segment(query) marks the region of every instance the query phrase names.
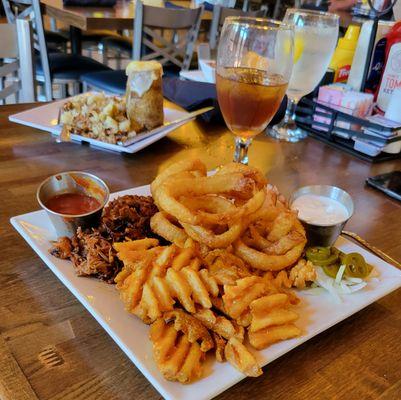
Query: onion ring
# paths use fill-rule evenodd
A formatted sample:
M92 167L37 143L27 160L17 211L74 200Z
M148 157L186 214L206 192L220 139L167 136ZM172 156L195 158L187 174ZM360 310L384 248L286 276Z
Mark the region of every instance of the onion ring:
M304 228L301 223L296 219L292 228L290 232L276 241L276 242L272 243L264 248L263 251L268 254L272 254L281 255L286 253L295 246L301 243L306 243L306 236Z
M295 214L289 210L285 212L281 212L274 221L270 231L267 238L271 242L275 242L289 233L294 225L297 219Z
M216 234L210 229L201 226L193 225L182 222L184 228L186 233L197 242L204 244L213 249L220 248L225 248L238 239L242 232L242 225L240 222L232 224L224 233Z
M237 255L254 268L266 271L278 271L288 267L295 263L301 257L306 241L306 240L294 247L286 253L282 255L269 255L249 247L239 238L234 244L235 254Z
M158 174L151 184L151 190L152 196L155 196L155 193L162 182L163 183L169 177L178 173L186 171L191 172L197 171L201 176L206 176L207 171L205 166L199 159L189 160L183 160L179 162L173 164L168 167Z
M240 173L244 176L253 180L256 184L256 186L259 190L265 187L267 183L266 179L261 172L261 171L256 168L245 165L240 163L236 163L232 162L221 167L216 173L216 175L220 175L236 173Z
M150 221L150 226L153 232L157 234L168 241L173 243L180 247L184 247L185 243L189 236L185 233L184 229L179 227L172 222L173 218L166 213L162 211L153 215Z
M207 196L191 197L182 197L179 199L182 204L192 210L196 214L197 224L227 224L231 221L240 219L242 215L243 210L239 210L231 201L223 197L214 195L205 195Z
M184 222L189 224L196 225L198 221L196 214L177 200L181 196L195 196L211 194L225 194L229 195L233 193L245 192L252 193L255 185L253 181L249 178L244 178L243 174L232 174L230 175L215 175L210 177L186 178L179 178L162 183L157 189L157 193L155 199L159 207L163 210L177 218L180 222Z

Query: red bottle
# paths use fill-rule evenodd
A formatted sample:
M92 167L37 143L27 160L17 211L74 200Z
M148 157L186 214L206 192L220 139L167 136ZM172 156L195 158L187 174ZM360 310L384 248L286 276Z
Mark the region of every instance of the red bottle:
M385 61L383 72L378 90L376 91L377 105L380 110L384 112L386 111L388 103L394 89L401 86L401 21L397 21L386 36Z

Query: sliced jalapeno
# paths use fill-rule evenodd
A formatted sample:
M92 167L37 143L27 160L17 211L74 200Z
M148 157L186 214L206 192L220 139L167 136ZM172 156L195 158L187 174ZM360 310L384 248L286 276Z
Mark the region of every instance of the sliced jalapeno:
M334 279L336 278L338 271L340 267L340 265L338 264L329 264L331 265L324 266L322 267L325 274Z
M306 249L306 258L313 263L318 261L327 259L331 254L331 250L330 247L322 247L316 246L314 247L310 247Z
M364 258L361 254L357 253L350 253L343 256L341 263L346 266L344 274L347 276L358 278L364 278L368 276L372 269L366 262Z

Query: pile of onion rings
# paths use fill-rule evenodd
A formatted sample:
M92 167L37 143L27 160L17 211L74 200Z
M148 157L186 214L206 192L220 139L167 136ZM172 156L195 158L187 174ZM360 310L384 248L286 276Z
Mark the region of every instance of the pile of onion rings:
M215 249L230 249L247 264L256 269L266 271L278 271L295 264L302 254L306 241L305 232L295 213L290 210L275 188L267 183L266 179L258 169L240 164L232 163L221 167L214 175L208 176L206 166L199 160L185 160L170 166L157 176L151 185L152 196L160 211L151 218L151 229L160 236L182 248L189 238L208 251Z

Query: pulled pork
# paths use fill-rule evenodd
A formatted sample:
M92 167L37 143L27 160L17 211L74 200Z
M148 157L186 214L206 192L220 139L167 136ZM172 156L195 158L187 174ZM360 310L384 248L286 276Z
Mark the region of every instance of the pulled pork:
M117 242L122 241L128 238L134 240L152 236L152 232L150 228L150 219L158 210L151 196L142 196L124 195L110 202L108 206L104 210L101 221L101 224L99 229L103 236L108 238L113 242Z
M113 243L130 239L134 240L153 236L150 227L150 219L158 210L151 197L143 196L126 195L117 198L109 203L103 212L99 227L84 231L80 227L72 238L63 237L53 244L50 253L55 256L62 259L70 259L78 276L94 276L111 283L123 266L116 256Z

